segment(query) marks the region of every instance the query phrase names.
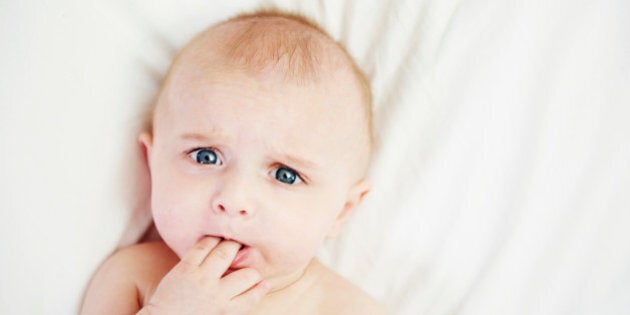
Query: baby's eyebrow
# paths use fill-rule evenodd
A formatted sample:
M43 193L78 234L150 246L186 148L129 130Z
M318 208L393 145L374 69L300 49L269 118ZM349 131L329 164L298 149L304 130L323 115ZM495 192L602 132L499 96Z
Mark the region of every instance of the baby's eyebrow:
M185 133L181 135L180 136L181 139L188 140L204 141L208 141L218 136L219 137L223 137L223 134L219 133L218 135L214 129L212 133L213 137L212 138L205 134L196 132L194 133Z
M317 164L311 161L294 156L285 153L281 153L280 155L280 159L288 161L288 164L296 165L302 168L311 169L315 169L319 166Z
M180 138L190 140L205 140L209 139L204 135L199 133L188 133L180 135Z

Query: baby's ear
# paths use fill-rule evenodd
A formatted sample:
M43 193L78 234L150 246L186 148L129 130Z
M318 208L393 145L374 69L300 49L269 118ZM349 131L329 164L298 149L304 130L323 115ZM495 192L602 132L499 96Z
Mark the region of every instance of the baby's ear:
M152 148L153 144L153 140L152 135L148 132L144 131L146 132L141 132L139 136L138 137L138 141L142 147L142 148L144 155L145 161L149 166L150 162L150 155Z
M371 189L371 185L368 180L364 178L355 184L349 191L347 200L342 210L339 214L330 230L327 235L328 238L333 238L337 236L342 227L344 222L349 218L351 214L356 208Z

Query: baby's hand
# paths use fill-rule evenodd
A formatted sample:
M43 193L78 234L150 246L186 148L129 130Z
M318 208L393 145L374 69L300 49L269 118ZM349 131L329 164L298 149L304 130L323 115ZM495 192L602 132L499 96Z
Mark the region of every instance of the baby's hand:
M238 243L230 241L222 241L214 237L205 237L185 253L181 260L161 281L149 302L138 314L245 314L255 306L269 290L258 271L250 268L246 268L235 271L226 276L221 278L229 267L240 247Z

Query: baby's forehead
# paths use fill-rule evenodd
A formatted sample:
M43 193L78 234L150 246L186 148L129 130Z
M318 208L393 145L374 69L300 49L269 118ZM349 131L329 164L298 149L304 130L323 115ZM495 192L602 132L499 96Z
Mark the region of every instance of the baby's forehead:
M169 116L190 119L189 115L196 115L203 112L209 115L216 109L226 110L230 108L238 108L237 114L242 117L247 116L261 116L272 117L279 121L305 119L317 126L326 125L330 122L337 121L341 124L344 119L347 125L355 120L362 121L360 113L361 107L359 100L355 93L349 93L350 87L342 82L328 82L301 84L279 78L275 73L270 73L251 75L250 73L235 71L217 73L206 73L199 77L195 74L189 75L182 75L171 83L165 96L161 99ZM345 118L355 117L359 119Z

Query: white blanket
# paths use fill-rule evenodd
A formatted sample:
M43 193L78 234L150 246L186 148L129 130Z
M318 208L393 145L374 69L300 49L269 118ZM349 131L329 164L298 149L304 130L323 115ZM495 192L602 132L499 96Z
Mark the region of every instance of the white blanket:
M119 1L53 1L5 1L0 8L0 314L75 314L87 282L102 260L119 246L135 243L150 223L145 196L137 181L139 150L134 138L142 116L175 52L198 31L237 12L271 4L311 16L348 48L372 80L378 149L370 175L374 188L339 238L324 245L319 257L383 303L392 314L630 314L630 2L621 0L495 1L418 0L324 1L227 1L223 3L201 0Z

